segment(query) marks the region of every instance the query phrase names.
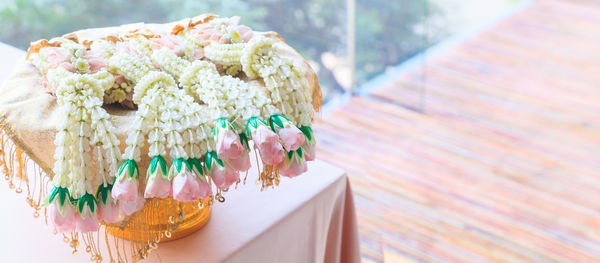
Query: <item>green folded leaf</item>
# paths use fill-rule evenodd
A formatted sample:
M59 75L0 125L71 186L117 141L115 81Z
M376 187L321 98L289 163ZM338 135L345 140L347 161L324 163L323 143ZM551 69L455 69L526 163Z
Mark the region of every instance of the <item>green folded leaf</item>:
M89 206L91 212L94 213L95 211L96 203L93 197L92 195L92 200L94 200L93 202L88 202L88 206Z
M83 208L87 205L92 213L94 213L95 210L96 200L94 196L88 193L86 193L86 194L80 197L77 202L78 209L80 213L83 213Z
M266 121L265 121L259 117L251 117L248 121L246 125L246 135L249 139L250 135L250 131L249 126L253 127L255 129L259 128L258 127L259 122L264 123L262 124L267 125Z
M193 172L193 168L191 164L191 162L190 164L187 160L183 159L182 158L182 162L186 165L187 169L191 172Z
M303 157L303 150L302 146L296 150L297 155L300 157L301 160Z
M166 161L162 156L158 155L156 156L154 156L149 166L150 172L152 174L154 174L155 171L158 166L159 164L160 166L164 177L165 176L167 175L167 165Z
M158 160L162 170L164 176L168 175L167 174L167 163L165 159L161 156L158 157L160 157L159 160Z
M205 164L206 166L208 171L210 171L212 164L212 156L211 152L208 152L205 157Z
M139 171L136 175L136 173L138 170L137 163L133 160L128 160L129 166L128 165L129 171L129 176L133 178L135 175L135 178L138 178L139 176Z
M67 198L71 199L71 198L68 192L68 189L64 188L60 188L59 193L59 202L61 206L64 206L65 202L67 199Z
M77 203L77 199L76 199L71 196L70 195L67 190L67 197L71 204L75 204Z
M176 169L177 173L180 173L183 166L184 163L185 165L190 172L192 172L192 167L190 163L186 160L182 158L178 158L174 160L172 165L174 165Z
M215 123L213 130L213 135L216 136L216 130L219 126L224 129L228 126L234 131L236 131L236 129L235 127L228 119L224 118L220 118L216 120Z
M203 175L203 171L201 161L195 158L190 158L189 160L188 158L188 163L189 163L194 167L195 167L198 172L199 170L200 175Z
M241 133L239 134L240 140L240 142L247 148L245 149L249 149L249 145L248 138L245 133Z
M62 207L67 199L68 199L71 201L73 200L70 195L67 188L59 187L54 187L52 192L48 198L48 203L52 203L53 201L56 197L58 195L59 199L59 203Z
M230 122L226 119L224 118L220 118L217 120L217 124L223 128L226 128L227 122Z
M96 204L96 200L94 196L90 194L88 194L88 201L87 203L89 207L91 212L94 213L95 211Z
M108 190L104 190L106 191L103 191L101 196L102 200L102 201L105 205L108 199Z
M105 186L102 184L101 184L98 189L97 193L96 194L97 199L105 205L108 200L108 195L109 193L112 189L112 184L108 184Z
M84 198L85 196L78 198L78 203L77 201L79 213L82 213L83 209L83 208L85 205L85 200Z
M117 176L121 175L122 173L122 172L127 165L129 160L125 160L120 167L118 171Z
M274 124L282 128L284 127L283 121L280 119L283 118L287 120L287 118L279 114L274 114L276 115L272 115L269 119L269 124L272 130L275 131L276 131L274 125Z
M302 126L299 128L309 141L312 141L312 136L313 132L311 127L309 126Z
M217 162L219 165L223 166L223 164L222 160L219 159L216 152L214 151L210 151L212 152L208 152L205 158L205 164L207 168L208 172L209 171L211 170L212 162L213 160Z
M154 157L153 157L149 165L148 169L150 170L150 174L153 174L155 171L157 167L158 163L158 159L156 158L158 156L156 156Z
M223 167L224 165L222 160L218 158L218 157L216 153L214 153L214 158L217 163L221 166Z
M173 165L175 166L177 173L180 173L182 165L182 159L180 158L178 158L174 160L172 164Z
M52 202L56 196L59 192L60 187L53 187L53 189L50 195L49 194L48 203L52 203Z

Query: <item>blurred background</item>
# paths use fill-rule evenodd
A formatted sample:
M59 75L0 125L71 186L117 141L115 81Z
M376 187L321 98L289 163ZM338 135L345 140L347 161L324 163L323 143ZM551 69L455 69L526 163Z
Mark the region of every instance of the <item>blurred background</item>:
M133 22L164 23L209 12L224 16L242 16L242 23L260 31L272 30L278 32L295 48L309 60L318 73L326 102L347 91L359 91L358 87L374 77L442 40L459 33L468 31L504 12L519 0L490 0L486 1L468 0L312 0L305 1L285 0L252 0L248 1L236 0L143 0L123 1L117 0L95 1L61 0L0 0L0 19L3 29L0 33L0 41L26 50L31 41L58 36L80 29L95 27L116 26Z

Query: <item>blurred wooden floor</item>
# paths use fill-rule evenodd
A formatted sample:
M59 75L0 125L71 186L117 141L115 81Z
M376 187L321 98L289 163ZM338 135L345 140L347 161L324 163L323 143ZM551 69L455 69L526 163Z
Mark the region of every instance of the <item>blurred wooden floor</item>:
M353 97L348 104L326 116L316 125L319 157L349 170L356 197L364 262L600 262L600 0L539 0L524 10L471 39L427 62L425 66L400 75L371 92L368 97ZM426 90L424 101L419 99L422 88Z

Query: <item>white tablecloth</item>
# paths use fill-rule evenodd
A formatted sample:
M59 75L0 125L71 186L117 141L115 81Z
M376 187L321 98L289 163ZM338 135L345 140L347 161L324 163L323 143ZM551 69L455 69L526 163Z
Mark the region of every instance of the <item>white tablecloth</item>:
M279 187L261 192L259 186L249 183L227 193L225 203L217 203L214 207L212 217L206 226L197 232L185 238L161 244L156 252L148 257L150 262L170 262L359 262L359 253L356 220L352 195L347 177L343 171L321 161L310 163L308 173L293 179L284 178ZM61 239L60 235L53 235L51 227L44 224L41 218L33 219L32 210L25 202L23 195L19 195L8 189L7 182L1 182L0 195L2 214L0 218L0 254L5 262L86 262L89 257L80 246L81 253L76 256L71 256L71 249Z

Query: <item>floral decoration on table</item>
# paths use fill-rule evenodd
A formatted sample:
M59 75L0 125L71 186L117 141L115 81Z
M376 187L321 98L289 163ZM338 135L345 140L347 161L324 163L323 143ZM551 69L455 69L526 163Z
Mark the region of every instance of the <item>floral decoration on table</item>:
M280 176L295 177L307 171L307 161L314 161L316 141L311 126L317 103L313 102L310 71L280 50L282 41L266 33L255 32L239 23L239 17L220 18L210 14L169 24L170 31L158 32L143 28L101 38L83 40L73 34L58 38L32 43L27 58L43 75L42 85L56 100L62 119L56 125L55 152L51 188L44 201L51 224L75 249L82 238L94 261L122 261L143 259L162 238L168 238L179 214L169 214L169 224L159 231L141 239L141 245L133 245L132 253L119 252L119 240L106 237L109 255L101 252L93 234L103 225L125 228L125 221L153 200L170 199L183 203L195 202L199 210L211 205L213 200L224 201L224 192L246 181L247 174L252 165L250 155L256 155L257 183L264 189L278 184ZM106 104L118 104L136 111L134 122L125 142L118 141ZM140 166L144 158L150 160L148 166Z

